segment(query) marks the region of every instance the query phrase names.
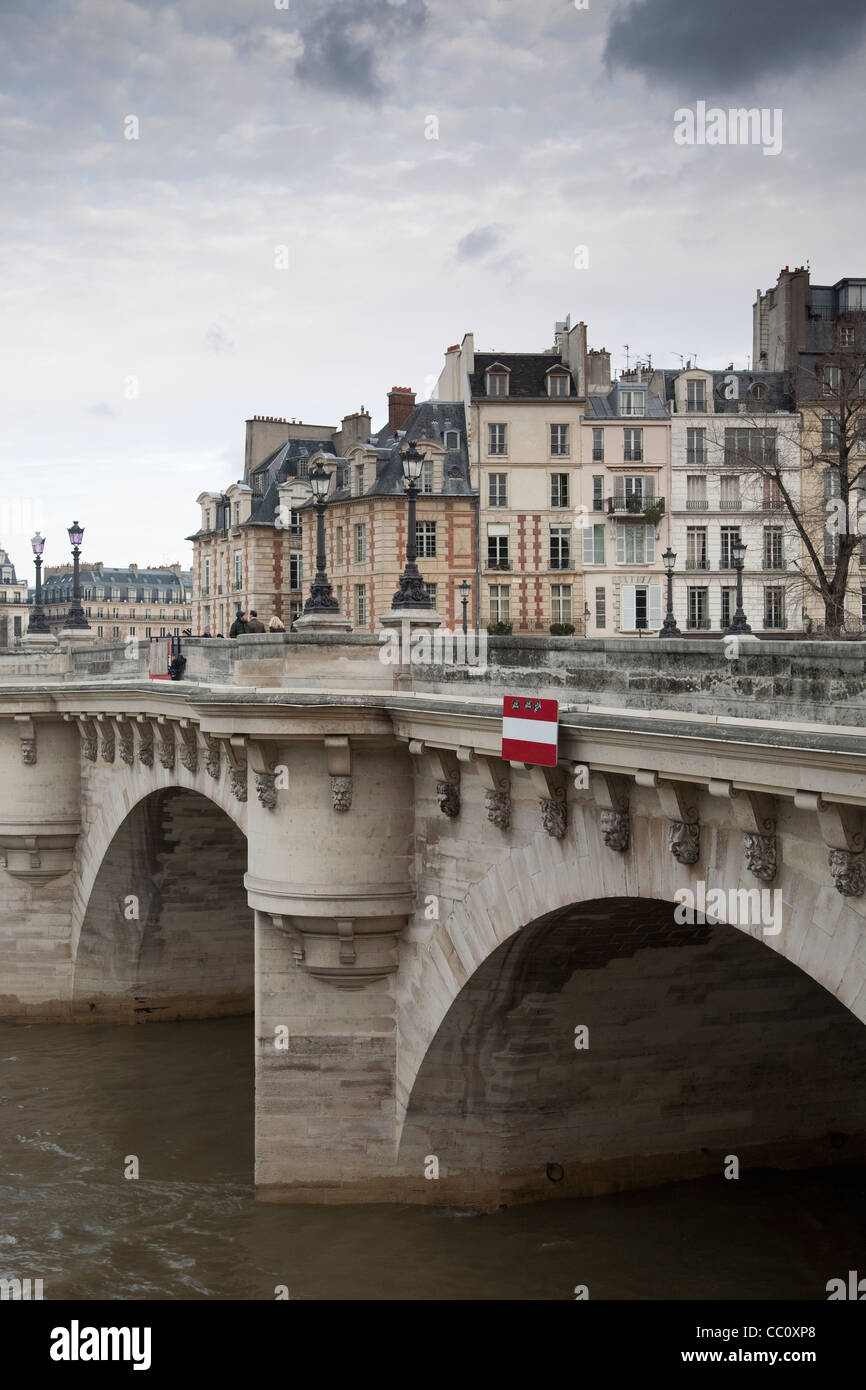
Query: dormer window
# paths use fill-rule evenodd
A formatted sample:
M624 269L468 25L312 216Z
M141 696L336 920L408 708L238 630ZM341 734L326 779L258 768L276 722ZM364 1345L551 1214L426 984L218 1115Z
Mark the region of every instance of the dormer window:
M570 395L570 378L567 373L561 372L550 372L547 377L548 396L552 397L564 397Z
M620 416L645 416L646 391L641 390L635 390L629 389L619 391Z
M707 406L706 389L706 380L702 379L691 379L687 381L687 411L695 413L706 413Z
M460 446L460 436L458 430L445 430L443 440L445 450L458 450Z
M486 375L486 392L488 396L505 397L508 393L509 376L507 372L500 368L493 368L488 371Z
M358 464L356 470L356 495L359 496L363 495L365 490L365 464Z
M754 383L752 387L752 394L755 400L762 402L766 401L768 394L767 386L763 383Z

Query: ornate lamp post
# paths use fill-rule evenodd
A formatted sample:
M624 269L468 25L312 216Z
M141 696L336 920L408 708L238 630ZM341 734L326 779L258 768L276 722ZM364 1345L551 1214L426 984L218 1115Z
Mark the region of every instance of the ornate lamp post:
M36 583L34 604L29 618L27 634L50 635L50 627L42 606L42 584L41 579L42 557L45 541L38 530L31 539L31 545L33 550L36 573Z
M408 499L408 528L405 566L399 582L400 587L392 599L392 611L403 608L424 609L434 609L433 601L425 589L423 580L416 563L417 551L416 524L416 503L424 460L413 442L401 456L405 488Z
M736 611L730 623L724 630L725 634L751 634L752 630L747 621L743 609L743 580L744 558L747 547L739 537L731 546L733 563L736 573Z
M661 557L665 567L667 586L667 606L665 619L659 635L661 637L681 637L682 633L676 624L673 611L673 576L676 558L676 554L669 545Z
M81 602L79 560L84 530L76 521L67 530L72 547L73 563L73 604L69 611L65 628L75 630L90 630L90 626L85 617Z
M330 484L330 475L320 463L307 475L316 511L317 539L316 574L312 582L310 596L304 605L304 617L313 617L323 614L339 614L339 604L333 594L332 587L326 573L325 531L324 516Z
M464 635L468 635L467 608L470 591L470 586L464 577L464 579L459 587L459 591L462 608L462 628Z

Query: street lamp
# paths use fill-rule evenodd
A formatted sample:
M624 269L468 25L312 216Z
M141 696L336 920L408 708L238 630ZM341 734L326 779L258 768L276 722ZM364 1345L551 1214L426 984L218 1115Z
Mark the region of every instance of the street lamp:
M661 557L665 568L667 583L667 607L666 616L659 637L681 637L682 633L676 624L673 611L673 576L676 559L676 554L669 545Z
M462 629L465 636L468 633L467 608L470 591L470 586L464 577L459 587L459 591L462 608Z
M413 442L401 456L405 488L408 499L408 528L405 566L399 581L400 586L392 601L392 609L409 608L434 609L433 601L425 588L423 579L417 566L416 503L424 460Z
M42 587L41 578L42 556L44 550L45 540L37 530L31 539L31 543L36 571L36 583L34 604L30 616L27 630L28 634L38 634L43 635L50 634L50 628L42 606Z
M339 604L333 594L332 587L325 571L326 562L324 514L330 485L330 475L320 463L307 475L312 497L316 510L317 538L316 574L312 582L310 596L304 605L304 616L327 613L339 613Z
M730 623L724 630L725 635L730 634L749 634L753 631L747 622L743 609L743 578L744 558L747 547L738 536L731 546L732 559L736 573L736 611Z
M76 630L89 630L90 626L85 617L81 602L79 561L81 544L83 540L84 528L76 521L68 529L69 540L72 547L73 563L73 603L70 609L66 623L66 628Z

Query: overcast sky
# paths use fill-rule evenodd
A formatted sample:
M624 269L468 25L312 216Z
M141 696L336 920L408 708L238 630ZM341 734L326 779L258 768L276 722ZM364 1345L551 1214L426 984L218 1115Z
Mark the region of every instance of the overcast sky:
M244 419L258 412L330 424L364 404L381 424L392 384L430 394L445 348L471 330L480 349L539 351L551 345L555 319L587 320L590 346L606 346L621 367L625 346L669 367L694 354L705 366L747 365L755 289L773 284L781 266L811 262L813 282L863 274L862 93L866 8L861 0L726 0L648 0L578 9L571 0L340 0L147 0L0 0L0 114L4 242L0 535L22 573L30 573L29 536L36 525L47 535L46 563L64 560L70 521L86 525L85 557L111 563L189 561L200 490L221 488L242 475ZM675 110L698 102L783 110L783 149L775 158L756 146L681 146L673 140ZM575 268L575 247L587 246L589 265Z

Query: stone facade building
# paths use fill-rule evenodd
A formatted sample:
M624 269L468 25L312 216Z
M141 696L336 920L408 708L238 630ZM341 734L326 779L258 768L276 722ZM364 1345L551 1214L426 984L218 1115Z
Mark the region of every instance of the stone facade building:
M581 421L591 392L610 390L609 356L604 352L587 353L585 324L557 323L555 346L542 353L476 352L472 333L447 351L436 394L442 399L464 401L473 481L479 491L478 578L482 622L508 624L515 633L548 632L553 624L582 632L584 596L574 523L579 487Z
M141 568L134 564L121 568L107 567L101 561L80 568L81 604L95 640L109 642L133 638L146 640L152 637L178 635L192 623L192 573L181 569L179 562L169 566ZM73 571L71 563L44 570L43 591L43 606L51 631L56 634L62 630L73 602Z
M591 394L581 426L580 526L575 533L583 575L585 635L599 636L659 631L665 616L665 580L661 556L669 541L670 469L670 420L663 399L652 392L647 370L639 367L623 373L609 392Z
M0 648L12 646L26 633L30 614L27 583L17 579L14 563L6 550L0 547Z

